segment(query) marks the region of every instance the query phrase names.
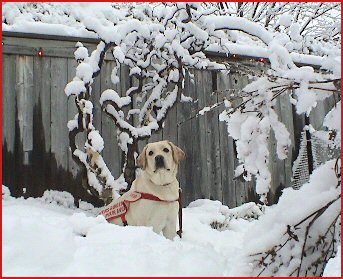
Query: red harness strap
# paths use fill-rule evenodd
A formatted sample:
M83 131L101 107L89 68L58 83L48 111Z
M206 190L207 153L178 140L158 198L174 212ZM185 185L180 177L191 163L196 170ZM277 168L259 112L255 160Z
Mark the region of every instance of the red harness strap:
M148 193L136 192L142 195L141 196L140 199L144 199L156 201L166 202L170 202L179 201L177 200L179 199L170 201L166 200L162 200L156 196Z
M180 237L181 239L182 235L182 216L181 193L181 189L179 189L179 196L177 200L167 201L169 200L162 200L156 196L148 193L139 192L135 192L131 193L129 197L125 200L121 202L115 204L103 210L98 214L102 215L106 216L105 217L108 221L113 219L120 218L121 218L123 225L126 226L128 225L127 221L125 216L128 210L129 206L129 204L137 201L141 199L145 199L150 200L162 202L173 202L178 201L179 205L179 230L177 233ZM113 215L113 214L117 214L118 215Z
M182 198L181 193L182 195L182 190L183 189L179 188L179 196L178 200L179 206L178 218L179 220L179 231L178 229L177 233L181 239L182 237Z

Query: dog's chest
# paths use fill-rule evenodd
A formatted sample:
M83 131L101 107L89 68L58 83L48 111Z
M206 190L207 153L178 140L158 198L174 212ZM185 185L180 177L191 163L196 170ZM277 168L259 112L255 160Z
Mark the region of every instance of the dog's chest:
M168 222L176 218L178 211L178 202L165 202L146 200L139 200L131 205L128 214L127 219L129 224L138 225L153 226L156 224L164 225Z

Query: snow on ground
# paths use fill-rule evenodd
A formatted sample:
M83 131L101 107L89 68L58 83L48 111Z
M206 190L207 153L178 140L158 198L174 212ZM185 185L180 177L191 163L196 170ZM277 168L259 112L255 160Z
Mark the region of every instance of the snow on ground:
M42 198L15 199L7 195L3 201L3 234L2 239L3 247L3 276L10 276L92 276L157 275L229 275L234 273L242 250L242 235L250 227L250 222L243 219L232 220L232 229L221 231L211 228L209 224L213 221L224 222L225 216L220 212L229 209L217 201L199 200L188 208L184 208L184 234L182 239L168 240L161 235L157 235L148 227L123 227L107 223L102 216L95 217L95 210L90 204L82 203L83 210L74 208L71 200L68 194L46 192Z
M337 254L335 258L331 258L327 264L323 274L324 277L341 277L341 245L337 247Z
M183 239L176 238L172 241L154 233L150 227L135 227L131 226L123 227L108 223L102 216L95 217L98 210L88 203L81 202L79 209L74 207L72 195L65 192L48 191L40 198L14 198L9 195L8 187L3 186L2 211L3 230L2 234L3 276L181 276L228 276L247 275L248 269L244 262L244 253L246 245L244 238L257 221L252 219L262 213L254 203L249 203L237 208L230 209L219 202L201 199L193 202L183 209ZM329 263L326 273L333 276L340 275L340 255ZM215 222L220 229L214 229L209 225Z

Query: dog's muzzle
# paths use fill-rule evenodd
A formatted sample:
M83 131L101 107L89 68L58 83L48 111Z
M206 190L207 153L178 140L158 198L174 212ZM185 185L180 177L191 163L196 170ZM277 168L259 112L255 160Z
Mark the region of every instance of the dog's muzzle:
M168 172L169 171L171 170L168 168L166 168L165 161L164 162L164 157L160 155L159 155L155 157L155 169L154 173L158 172L157 171L157 170L165 168Z
M160 155L159 155L155 157L155 164L156 170L160 168L165 168L165 166L164 157Z

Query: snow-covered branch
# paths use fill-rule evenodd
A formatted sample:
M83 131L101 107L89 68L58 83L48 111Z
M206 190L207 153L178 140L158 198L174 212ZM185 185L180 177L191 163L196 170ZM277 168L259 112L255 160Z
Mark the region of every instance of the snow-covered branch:
M76 75L72 81L67 84L65 91L68 97L74 96L78 112L73 119L68 122L70 148L72 152L72 157L82 170L84 175L87 179L83 182L83 186L94 195L102 199L107 203L113 198L119 197L119 190L125 187L125 184L119 182L121 180L115 180L108 169L101 155L104 145L103 139L93 125L93 105L90 100L91 90L91 85L95 77L100 73L100 69L104 60L104 56L108 47L104 42L100 42L96 50L89 56L88 51L80 42L76 44L75 58L79 63L76 69ZM83 152L76 144L76 135L86 131L87 139L84 147L86 152Z
M229 134L236 140L238 158L241 164L236 170L236 176L242 175L246 180L251 180L252 175L256 176L257 190L263 202L270 187L271 176L268 167L269 152L266 144L272 129L277 139L277 152L280 159L286 159L290 144L289 133L283 123L279 120L274 108L276 98L283 94L289 94L291 103L295 104L298 113L309 112L318 102L340 91L340 56L333 52L322 60L322 69L326 72L316 73L312 67L297 67L294 62L295 56L290 54L295 42L302 39L300 26L281 17L280 24L289 27L287 33L281 33L274 30L269 30L258 23L243 17L233 17L219 12L215 9L205 10L201 3L173 3L141 4L126 7L125 13L121 12L119 17L95 18L91 20L88 14L79 14L77 18L90 32L94 32L101 40L96 50L88 57L88 51L81 45L75 53L76 58L80 63L77 70L77 78L67 86L66 93L75 87L80 89L76 95L81 94L79 111L83 112L82 106L90 107L89 94L89 87L101 68L106 52L111 52L116 64L110 77L114 85L119 82L118 69L124 65L129 68L129 74L134 82L126 92L116 92L110 89L104 91L101 96L100 103L105 112L119 129L120 146L126 155L124 170L125 180L130 184L134 178L137 141L150 137L152 133L161 129L168 112L183 97L184 78L191 68L218 70L225 70L229 66L208 60L205 54L206 49L216 46L228 53L237 40L237 34L244 34L256 43L265 45L271 69L263 76L256 79L242 90L241 94L233 97L243 100L237 107L231 107L231 99L224 100L226 110L220 114L220 119L227 122ZM250 16L258 17L264 5L255 4ZM287 5L282 6L273 4L270 8L277 13L282 11ZM85 118L90 131L92 115L86 111ZM82 122L74 120L78 128ZM246 5L240 5L241 12ZM206 111L199 111L200 116Z
M321 276L328 260L336 253L337 247L337 243L340 239L341 193L340 167L337 172L335 166L341 159L329 161L317 168L311 176L309 183L305 184L298 190L289 189L285 190L276 206L259 219L260 223L251 229L251 234L247 234L247 238L258 235L261 236L253 242L248 249L250 254L247 260L251 265L251 274L259 276L279 276Z
M234 2L221 2L219 3L206 3L206 7L217 8L219 14L243 18L263 25L267 30L280 33L287 33L291 28L290 26L294 23L299 26L300 34L305 39L305 44L298 48L298 52L302 52L306 47L309 52L316 53L318 46L326 46L325 42L329 42L340 45L340 39L334 37L341 32L340 28L341 14L341 3L317 2L300 3L286 2L271 2L267 3L259 2L242 3ZM314 40L315 44L311 46L306 44L310 40Z
M118 69L124 65L129 68L129 76L138 81L138 85L133 85L125 92L116 92L110 89L104 91L101 96L100 101L103 110L113 121L119 130L120 145L126 156L124 171L125 179L130 185L134 179L135 161L137 154L137 141L150 137L152 133L161 129L168 112L177 101L181 99L185 75L190 68L207 69L225 69L224 65L211 61L205 56L204 51L211 41L218 40L218 36L208 34L200 19L198 25L193 22L194 15L199 19L207 11L197 11L197 4L176 3L178 4L160 4L154 5L146 4L130 7L127 15L124 19L114 21L111 27L97 19L90 21L88 16L79 16L78 21L84 24L88 31L96 33L101 40L98 46L99 52L90 57L88 62L83 61L80 65L85 69L93 69L93 74L88 79L94 78L100 70L106 52L110 51L116 63L111 75L112 84L119 83ZM88 52L83 47L75 52L78 56ZM79 79L70 83L67 88L77 86ZM79 62L84 57L76 57Z

